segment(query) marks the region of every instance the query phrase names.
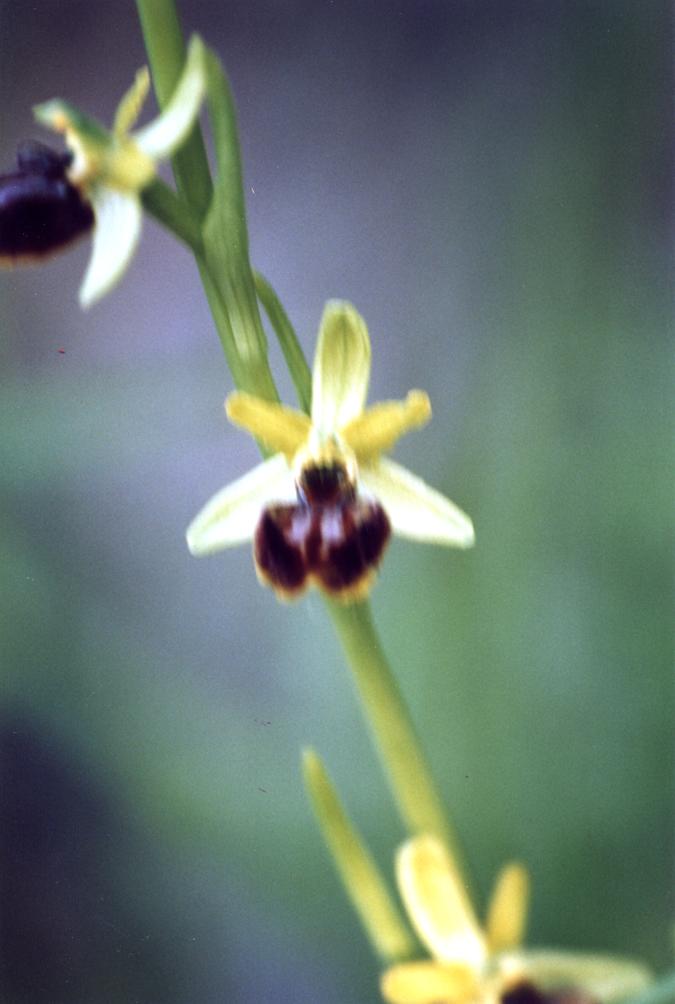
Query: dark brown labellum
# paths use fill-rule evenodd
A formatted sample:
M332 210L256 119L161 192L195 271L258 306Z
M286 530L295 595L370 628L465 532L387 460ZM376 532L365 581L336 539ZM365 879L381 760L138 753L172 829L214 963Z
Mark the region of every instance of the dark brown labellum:
M298 481L298 503L273 505L265 508L258 524L254 540L254 554L259 575L280 597L290 598L298 595L310 584L315 584L328 593L344 600L356 599L366 594L383 555L391 533L390 521L378 501L358 498L343 466L339 464L311 465L304 469Z
M94 215L91 207L67 178L66 172L71 160L69 154L60 154L40 143L23 143L17 153L17 172L0 176L0 264L10 265L42 259L67 247L71 242L89 232L94 224Z
M528 981L522 981L501 994L501 1004L598 1004L594 999L582 991L565 987L556 991L545 991L541 990Z
M317 506L336 505L353 499L355 493L344 465L338 461L317 465L308 465L302 470L298 482L298 492L300 499L310 506Z

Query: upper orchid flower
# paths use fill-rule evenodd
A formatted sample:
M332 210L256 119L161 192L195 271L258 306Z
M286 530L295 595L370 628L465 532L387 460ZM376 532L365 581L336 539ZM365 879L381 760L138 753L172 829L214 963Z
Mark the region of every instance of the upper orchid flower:
M472 521L448 499L384 455L404 433L427 422L432 414L428 397L422 391L411 391L403 402L386 401L365 409L370 370L370 342L364 321L349 303L331 300L323 312L313 370L311 415L237 391L225 402L229 419L255 436L273 455L213 497L190 525L186 536L192 554L203 555L253 539L257 574L284 599L298 594L311 582L346 602L366 595L391 532L417 540L465 548L475 542Z
M156 176L157 163L171 155L184 141L196 120L206 87L203 43L194 36L189 45L186 64L172 96L164 110L154 121L132 133L131 129L139 115L150 86L148 68L140 69L133 85L120 102L111 133L63 100L55 99L35 107L35 116L40 123L64 135L72 160L66 172L68 180L92 207L95 219L92 255L79 295L81 306L88 307L101 297L119 280L133 255L140 236L142 217L140 193Z
M484 927L480 925L454 862L444 847L434 836L419 836L404 844L397 855L397 880L412 925L433 959L395 964L382 974L381 991L388 1004L589 1004L613 1002L641 992L650 983L650 974L644 966L629 959L540 949L531 951L521 947L525 927L528 893L528 877L523 867L515 862L504 866L497 879Z

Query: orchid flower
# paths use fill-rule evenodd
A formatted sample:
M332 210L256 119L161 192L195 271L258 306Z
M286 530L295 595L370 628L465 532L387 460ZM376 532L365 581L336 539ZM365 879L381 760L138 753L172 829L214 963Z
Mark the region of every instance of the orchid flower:
M347 603L367 594L391 532L415 540L467 549L475 542L472 521L454 503L385 455L403 434L428 422L432 412L425 392L413 389L403 401L387 401L365 407L372 355L366 324L352 305L343 301L330 301L323 312L313 368L311 415L237 391L225 401L228 419L254 436L273 455L216 494L195 518L186 532L191 553L203 555L253 540L257 574L283 598L294 597L312 583Z
M167 158L182 144L195 123L206 89L204 50L201 40L196 36L191 39L184 69L170 100L161 114L148 124L132 132L150 87L150 77L147 68L139 69L134 83L119 104L111 132L64 101L56 98L34 108L37 121L63 135L72 158L67 174L68 180L92 208L95 219L92 254L79 294L81 306L89 307L111 289L120 279L132 258L140 237L142 220L141 191L156 178L158 162Z

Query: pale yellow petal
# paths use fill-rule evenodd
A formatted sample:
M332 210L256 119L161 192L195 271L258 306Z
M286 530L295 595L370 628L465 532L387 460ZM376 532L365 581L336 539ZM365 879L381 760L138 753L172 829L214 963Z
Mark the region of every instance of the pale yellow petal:
M79 294L79 300L82 308L88 308L110 290L121 278L134 254L141 233L142 213L141 205L136 195L119 191L103 185L95 185L88 192L95 216L95 223L91 258Z
M150 76L147 67L143 67L137 73L133 84L120 101L116 114L113 127L114 134L119 137L125 135L137 121L148 93L150 85Z
M282 502L291 500L295 494L293 477L285 457L281 454L277 454L254 468L241 478L225 487L208 502L189 526L186 536L189 549L196 556L208 555L222 549L251 540L263 509L270 502Z
M204 45L197 36L193 36L188 47L185 66L171 97L161 114L153 121L133 134L133 138L140 149L155 161L169 156L182 144L196 121L206 90L206 70Z
M405 401L391 401L381 402L368 409L347 424L341 431L341 436L353 451L360 462L376 457L381 453L390 451L398 439L408 431L426 424L431 416L431 405L427 394L418 390L409 391Z
M312 421L320 437L328 437L337 432L360 414L365 404L370 372L370 344L366 324L353 306L347 302L334 300L327 303L321 321L313 371L312 392Z
M476 987L475 977L470 969L460 966L448 966L432 961L421 961L395 965L384 972L381 978L381 991L384 998L390 1004L453 1004L471 999Z
M603 955L582 954L542 949L524 951L520 955L526 977L545 992L568 988L577 989L602 1002L615 1002L641 993L652 981L652 974L646 966L633 959Z
M419 541L463 548L471 547L475 540L472 520L451 501L402 466L385 457L381 457L378 461L360 468L360 476L363 486L378 499L386 511L395 534Z
M525 931L529 896L529 876L523 865L516 862L510 862L502 868L497 877L489 906L486 924L486 931L490 952L498 952L517 947L522 943Z
M455 863L444 846L437 838L425 835L411 839L399 849L396 863L399 888L412 922L419 936L434 958L447 963L463 964L471 968L479 967L486 959L486 946L465 887Z
M225 407L228 418L234 424L247 431L270 449L285 454L290 461L299 448L307 442L311 426L309 417L299 411L240 392L233 392L226 400Z

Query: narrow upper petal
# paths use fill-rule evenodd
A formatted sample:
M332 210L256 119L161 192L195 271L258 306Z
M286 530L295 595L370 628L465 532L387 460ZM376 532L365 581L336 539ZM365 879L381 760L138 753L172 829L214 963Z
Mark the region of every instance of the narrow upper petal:
M526 976L537 986L546 991L553 991L565 988L573 988L583 990L591 997L603 1002L614 1002L639 994L652 982L652 975L648 968L635 960L619 957L538 949L521 952L521 956Z
M490 901L486 923L486 933L490 952L499 952L515 948L522 943L525 931L529 896L529 876L523 865L515 861L504 866L498 874Z
M425 542L467 548L474 544L475 536L471 519L451 501L406 469L388 458L381 457L375 464L362 467L360 473L362 483L383 505L391 522L394 534Z
M244 476L224 488L209 501L189 526L186 534L188 546L193 555L202 556L251 540L264 506L273 501L285 501L294 497L294 483L289 466L283 454L276 454L254 468Z
M310 432L311 424L308 416L296 410L241 392L232 392L225 402L226 413L232 423L244 429L273 451L284 453L289 461L306 441Z
M113 131L116 136L122 137L133 127L139 116L148 93L150 85L150 76L147 67L143 67L137 73L133 84L122 98L117 110L113 126Z
M102 185L93 185L86 194L92 205L95 217L92 252L90 260L79 294L80 305L84 308L89 307L109 291L120 280L134 253L141 233L142 211L139 199L135 194L121 191Z
M389 401L381 402L369 408L348 423L341 431L341 436L353 451L360 462L375 458L384 452L389 452L399 438L412 429L426 424L431 416L431 405L427 394L422 391L414 390L409 392L404 401Z
M320 436L331 436L359 415L364 408L368 386L370 370L370 343L365 322L349 302L336 300L327 302L322 316L314 362L312 389L312 422Z
M396 863L399 888L411 920L420 938L434 957L442 962L460 964L476 971L486 959L486 945L467 892L454 861L438 838L426 835L408 840L399 850Z
M193 36L189 44L185 67L173 93L163 112L150 124L136 131L133 135L134 140L143 151L155 160L168 157L180 146L190 131L197 117L206 89L205 49L202 42L197 36Z
M471 970L461 966L448 966L432 961L418 961L393 966L384 972L381 978L381 992L388 1004L452 1004L470 999L476 988L476 980Z

